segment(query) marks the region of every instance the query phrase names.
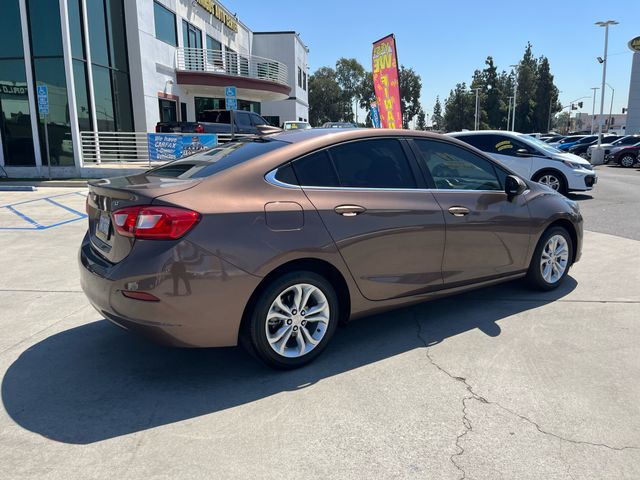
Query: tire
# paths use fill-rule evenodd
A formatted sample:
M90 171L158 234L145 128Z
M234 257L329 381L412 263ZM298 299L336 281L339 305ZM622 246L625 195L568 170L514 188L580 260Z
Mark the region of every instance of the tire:
M537 290L548 291L555 289L562 284L568 273L573 256L574 244L567 230L561 227L552 227L543 233L535 249L527 274L526 279L529 286ZM553 242L558 239L557 246L554 251ZM562 249L562 240L558 240L560 236L563 240L565 249ZM557 272L556 268L562 270ZM548 253L552 253L551 257Z
M255 302L242 333L243 337L241 343L255 356L270 367L281 369L292 369L300 367L312 361L326 348L336 329L340 316L338 298L332 285L322 276L310 271L298 271L285 274L275 279L262 290ZM304 311L304 307L316 310L315 314L309 315ZM306 305L299 305L305 296L309 296ZM322 321L307 321L311 318Z
M622 156L621 156L619 160L619 164L623 167L628 168L630 168L634 166L636 162L636 158L632 155L630 154L626 154Z
M533 177L533 181L543 184L548 186L562 195L566 195L568 192L567 182L564 176L560 173L556 171L551 170L547 170L538 173Z

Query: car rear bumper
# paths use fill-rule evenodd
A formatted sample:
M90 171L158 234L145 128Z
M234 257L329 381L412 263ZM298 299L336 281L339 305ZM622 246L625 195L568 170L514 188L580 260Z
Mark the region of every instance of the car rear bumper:
M91 303L105 318L129 331L140 334L158 343L184 347L216 347L236 345L243 312L248 300L261 279L245 272L186 241L161 244L156 241L143 255L134 248L125 261L113 266L95 254L86 235L79 252L80 278L81 287ZM151 293L160 300L154 302L128 298L123 295L123 290Z

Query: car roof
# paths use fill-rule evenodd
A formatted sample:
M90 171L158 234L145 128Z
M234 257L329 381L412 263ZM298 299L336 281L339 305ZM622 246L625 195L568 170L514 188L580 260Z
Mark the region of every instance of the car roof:
M305 130L292 130L279 132L268 135L267 138L281 141L289 143L295 143L306 142L315 140L324 139L326 144L357 139L396 136L406 137L439 138L447 137L440 134L428 132L402 129L384 129L362 128L339 129L331 128L314 128Z

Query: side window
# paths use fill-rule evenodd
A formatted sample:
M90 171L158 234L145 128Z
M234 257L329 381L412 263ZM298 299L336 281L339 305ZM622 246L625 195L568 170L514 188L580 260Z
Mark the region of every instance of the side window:
M473 146L484 152L491 153L496 153L496 143L498 142L495 135L487 135L480 134L476 135L470 135L455 137L463 141L468 144Z
M298 185L298 181L292 167L291 163L288 163L278 168L275 175L275 179L281 182L291 185Z
M268 123L265 119L260 116L256 114L251 114L251 116L252 124L255 126L264 125L268 125Z
M326 151L323 150L298 159L293 162L293 169L300 185L305 186L336 187L339 186L337 175L330 159Z
M399 141L395 139L374 139L352 142L330 148L330 152L341 186L346 187L375 188L416 188L416 182L409 163Z
M514 156L514 157L518 156L516 153L518 150L523 149L533 154L537 153L535 150L524 143L506 136L495 136L495 153L498 153L502 155Z
M242 127L250 127L251 125L250 117L249 113L243 112L236 112L236 120L238 125Z
M415 139L414 141L421 154L419 159L430 173L438 189L475 190L501 190L507 173L495 166L491 162L467 150L451 144L436 141Z

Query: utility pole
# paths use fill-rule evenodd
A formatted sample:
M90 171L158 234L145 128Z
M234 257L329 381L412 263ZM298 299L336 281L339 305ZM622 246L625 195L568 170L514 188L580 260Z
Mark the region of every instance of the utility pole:
M602 62L603 69L601 91L600 114L599 122L597 146L593 153L592 158L594 164L600 164L604 163L604 153L601 146L602 142L602 120L604 108L604 91L606 83L606 70L607 64L608 42L608 34L609 26L618 24L618 22L613 20L608 20L606 21L599 21L594 25L605 27L604 57Z
M591 132L589 133L593 134L594 130L595 111L596 93L597 90L599 90L599 87L592 87L593 93L593 103L592 107L591 126Z
M481 88L477 87L470 90L475 90L475 106L474 125L474 130L478 131L479 127L479 93L480 89Z

